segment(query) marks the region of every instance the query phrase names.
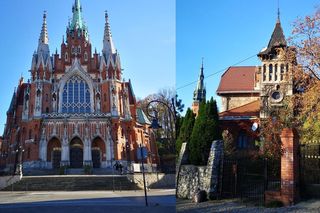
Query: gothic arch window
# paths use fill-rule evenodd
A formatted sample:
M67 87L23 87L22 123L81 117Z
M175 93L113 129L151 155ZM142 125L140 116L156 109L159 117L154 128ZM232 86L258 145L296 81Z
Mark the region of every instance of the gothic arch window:
M273 69L273 65L271 64L269 64L269 81L272 81Z
M278 64L275 64L275 79L273 80L277 81L278 77Z
M263 68L263 81L266 81L266 65L264 63Z
M74 75L67 81L63 89L62 98L62 113L90 113L91 111L90 94L89 87L85 80L80 77L81 76Z

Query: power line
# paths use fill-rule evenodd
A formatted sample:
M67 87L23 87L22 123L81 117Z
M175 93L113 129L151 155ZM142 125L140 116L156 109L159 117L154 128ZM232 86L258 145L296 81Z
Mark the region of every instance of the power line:
M235 66L240 64L254 57L256 57L256 54L253 55L242 60L236 63L231 65L231 66ZM204 79L206 79L215 75L219 73L224 71L230 67L229 65L228 67L224 67L226 68L220 70L205 77ZM195 81L188 83L182 86L176 88L176 90L182 89L191 85L197 82L199 80L195 80Z

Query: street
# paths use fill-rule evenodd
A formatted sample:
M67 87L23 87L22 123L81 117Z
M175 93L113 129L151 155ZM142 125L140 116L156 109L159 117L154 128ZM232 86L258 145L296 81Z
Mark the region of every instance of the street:
M114 213L127 212L135 213L146 212L162 212L171 213L175 212L175 206L176 202L174 189L168 190L152 190L148 192L148 207L145 206L144 191L118 191L114 192L110 191L61 191L55 192L51 191L43 192L0 192L0 212L7 213L19 213L30 212L34 213L65 212L90 212L92 213L109 211Z

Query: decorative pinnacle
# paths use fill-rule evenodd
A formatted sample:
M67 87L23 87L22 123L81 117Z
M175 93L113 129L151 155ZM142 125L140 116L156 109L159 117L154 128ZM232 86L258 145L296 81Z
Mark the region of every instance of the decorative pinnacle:
M106 10L105 12L105 21L104 38L103 40L104 44L104 50L108 52L110 51L112 54L116 53L116 50L113 43L111 30L110 28L108 12ZM105 46L107 45L108 47Z
M39 43L48 44L49 40L48 38L47 25L46 19L47 15L47 11L44 11L43 18L43 22L40 36L39 41Z

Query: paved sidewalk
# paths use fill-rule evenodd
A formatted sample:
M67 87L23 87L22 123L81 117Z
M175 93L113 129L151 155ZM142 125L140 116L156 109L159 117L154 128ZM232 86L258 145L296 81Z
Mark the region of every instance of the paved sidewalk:
M145 203L144 192L140 190L138 191L118 191L114 192L110 191L77 191L67 192L63 191L55 192L51 191L45 192L0 192L0 212L18 213L30 212L34 213L59 212L71 212L69 213L78 212L88 212L92 213L109 211L114 213L127 212L133 213L148 212L159 212L174 213L176 203L175 196L175 192L174 188L169 190L152 190L148 192L148 202L149 206L145 208Z
M300 203L294 206L289 207L273 208L267 208L251 206L246 205L241 203L237 200L230 199L222 200L209 201L197 204L193 203L189 200L183 200L179 199L177 202L177 213L201 213L224 212L255 213L257 212L270 213L320 213L320 200L311 200Z

